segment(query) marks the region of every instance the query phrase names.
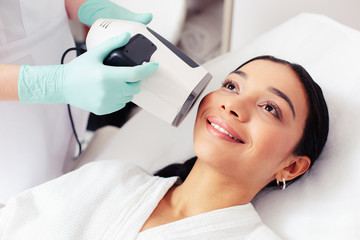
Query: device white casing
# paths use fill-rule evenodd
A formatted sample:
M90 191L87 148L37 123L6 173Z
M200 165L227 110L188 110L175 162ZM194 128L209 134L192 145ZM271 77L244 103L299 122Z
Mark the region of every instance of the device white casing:
M192 67L171 50L153 34L148 29L144 24L130 21L110 19L99 19L91 26L86 39L86 45L88 50L101 43L111 37L116 36L123 32L128 32L133 36L139 33L143 35L156 45L157 49L151 56L150 61L158 62L159 66L149 78L143 80L140 93L135 95L132 102L162 119L174 126L178 126L187 114L197 97L207 85L212 77L204 68L199 65ZM189 98L190 95L195 95L191 98Z

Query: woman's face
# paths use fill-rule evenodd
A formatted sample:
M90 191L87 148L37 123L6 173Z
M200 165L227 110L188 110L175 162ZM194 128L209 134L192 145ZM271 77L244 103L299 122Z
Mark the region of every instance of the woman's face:
M255 60L242 67L228 76L220 89L210 93L203 99L199 107L194 130L194 148L199 160L213 167L219 174L239 183L257 184L263 187L277 176L285 166L289 165L294 157L292 153L302 135L308 113L306 96L305 91L300 81L291 68L285 65L265 60Z

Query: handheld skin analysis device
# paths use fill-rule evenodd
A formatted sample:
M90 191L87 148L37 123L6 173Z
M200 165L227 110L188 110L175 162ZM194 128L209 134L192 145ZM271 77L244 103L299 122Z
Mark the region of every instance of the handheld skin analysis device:
M118 35L123 32L128 32L132 35L130 41L123 47L114 50L104 59L104 64L114 66L135 66L151 61L158 62L159 66L150 77L142 81L141 92L135 95L132 102L176 127L179 125L186 116L196 100L208 84L212 77L203 67L199 65L168 41L145 25L140 23L122 20L104 19L99 19L91 26L86 39L86 43L87 49L90 49L111 37Z

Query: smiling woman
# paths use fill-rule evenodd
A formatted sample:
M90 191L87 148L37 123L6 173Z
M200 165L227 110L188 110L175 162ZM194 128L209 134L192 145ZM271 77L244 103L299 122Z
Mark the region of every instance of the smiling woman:
M183 182L179 185L172 187L161 200L144 225L142 231L182 219L191 219L195 216L218 210L235 208L239 210L251 205L252 199L266 186L277 186L282 189L301 176L313 165L323 148L328 135L329 121L327 106L320 88L303 67L271 56L259 56L248 61L227 76L220 89L207 94L202 100L198 109L194 130L194 148L196 156L183 164L176 164L170 165L159 171L155 175L164 177L179 176ZM276 236L268 232L263 235L259 234L259 239L270 239ZM248 233L256 230L247 228Z
M258 185L250 191L246 188L250 200L265 186L271 187L279 186L279 182L288 185L301 177L303 173L311 168L323 149L328 135L329 123L328 110L321 89L302 66L295 64L270 56L259 56L246 62L229 74L223 83L220 89L207 95L201 102L195 126L194 137L195 152L199 159L193 158L189 160L183 165L178 164L170 165L157 172L157 176L167 176L180 175L183 182L195 163L205 160L215 166L215 171L219 172L223 169L223 176L229 176L233 172L232 179L243 178L242 183L248 181L251 186ZM201 136L201 128L196 127L205 123L206 129L205 133ZM241 163L248 162L255 167L252 171ZM257 176L262 177L261 181L257 183ZM203 137L204 141L197 141L199 137ZM211 145L204 144L211 141ZM204 159L199 157L205 155Z
M301 66L268 56L262 56L247 62L228 75L220 88L206 95L199 105L194 128L194 148L196 157L181 165L172 165L160 171L157 176L153 176L135 165L122 161L101 161L89 163L75 171L23 193L9 201L7 205L0 210L0 236L4 239L141 239L210 239L280 239L277 235L264 224L251 203L252 199L266 186L276 181L285 183L298 177L308 170L321 151L327 138L328 126L327 108L321 90ZM180 166L180 182L177 174L178 166Z

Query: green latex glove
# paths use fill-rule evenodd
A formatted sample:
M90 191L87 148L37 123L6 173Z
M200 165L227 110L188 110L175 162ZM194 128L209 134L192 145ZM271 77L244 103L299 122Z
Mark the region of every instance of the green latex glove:
M116 19L126 20L138 22L145 24L148 24L152 19L152 13L137 14L130 11L108 0L88 0L79 8L78 15L80 21L85 24L91 26L96 20L101 18Z
M152 62L133 67L116 67L104 65L103 60L111 51L124 45L130 40L130 33L123 33L121 35L111 38L68 63L63 65L41 66L33 66L23 65L21 68L18 81L18 92L21 103L66 103L99 115L106 114L116 111L124 107L126 103L132 100L133 96L140 91L141 85L141 80L148 77L158 67L158 63Z

